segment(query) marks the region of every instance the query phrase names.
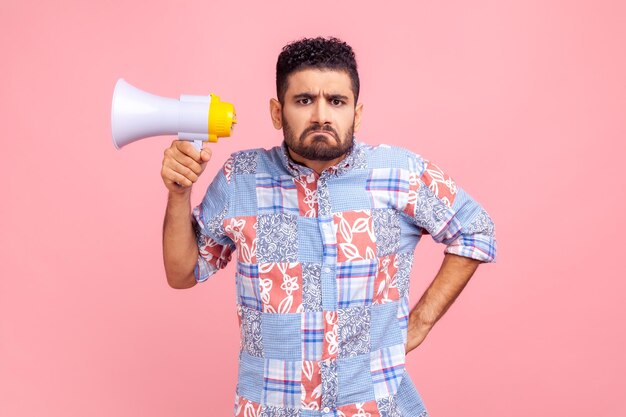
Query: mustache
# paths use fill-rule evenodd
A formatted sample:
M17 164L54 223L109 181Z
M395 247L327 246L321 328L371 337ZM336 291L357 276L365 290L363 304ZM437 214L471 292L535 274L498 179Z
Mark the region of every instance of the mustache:
M302 133L300 137L302 141L309 133L317 131L322 131L330 133L336 140L339 140L339 136L335 129L332 126L328 125L322 125L315 123L305 129Z

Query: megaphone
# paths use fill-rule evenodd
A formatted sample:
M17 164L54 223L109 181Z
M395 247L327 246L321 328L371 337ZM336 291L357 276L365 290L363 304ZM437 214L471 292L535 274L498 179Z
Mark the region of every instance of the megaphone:
M111 122L113 143L118 150L128 144L144 138L161 135L178 135L178 139L192 141L197 150L202 149L202 143L206 141L217 142L218 138L230 136L236 122L236 116L234 106L226 102L221 102L217 95L211 94L207 96L181 95L179 100L154 95L141 90L128 83L123 79L119 79L116 84L112 99Z

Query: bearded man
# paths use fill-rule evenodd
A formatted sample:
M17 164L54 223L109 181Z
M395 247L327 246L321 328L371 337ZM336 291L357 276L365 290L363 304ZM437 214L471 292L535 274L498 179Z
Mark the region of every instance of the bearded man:
M204 281L228 264L233 252L237 252L236 276L237 306L242 337L234 416L338 416L427 417L425 407L405 367L405 355L417 347L462 291L480 263L495 260L494 225L486 211L435 164L410 151L386 145L369 146L353 137L361 122L363 106L358 101L360 85L354 52L350 46L335 38L302 39L284 47L278 58L276 75L277 97L270 100L270 116L275 129L283 129L283 144L268 150L258 149L236 152L227 160L207 190L201 204L191 210L190 191L212 156L208 148L198 153L190 143L176 140L165 152L161 176L169 192L163 235L164 263L169 286L186 289ZM415 247L425 233L446 246L440 270L417 304L409 309L409 281Z

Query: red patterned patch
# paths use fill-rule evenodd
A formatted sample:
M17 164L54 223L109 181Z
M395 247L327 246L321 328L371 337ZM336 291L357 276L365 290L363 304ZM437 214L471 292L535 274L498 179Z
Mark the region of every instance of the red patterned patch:
M415 217L415 207L416 207L418 191L420 186L419 178L417 173L411 172L409 175L409 188L407 205L405 207L403 211L411 217Z
M362 403L358 403L341 406L337 408L338 413L338 417L380 417L376 401L374 400Z
M324 336L323 347L322 360L331 359L336 359L338 351L338 316L336 311L326 311L324 314Z
M357 210L355 211L342 212L334 214L333 220L336 228L337 252L337 261L341 262L370 259L376 258L376 249L373 225L373 219L369 210Z
M230 157L225 163L223 167L223 173L228 183L230 183L232 173L233 169L233 157Z
M263 311L269 313L296 313L302 311L302 268L300 263L268 263L266 264L259 264L259 273L261 298L263 305Z
M376 279L374 285L374 291L373 304L383 304L399 300L399 294L396 282L397 265L396 254L380 258L378 264L378 270Z
M223 221L223 225L226 235L234 241L237 247L238 257L240 262L249 263L256 263L256 251L257 239L256 235L257 225L257 220L256 216L241 216L243 217L228 218Z
M318 176L315 172L308 175L303 175L295 179L294 182L297 190L299 213L301 216L314 218L318 216L318 203L317 184Z
M319 362L313 361L303 361L302 370L302 384L301 407L302 409L311 410L319 410L321 405L322 385L322 381Z
M212 239L205 237L199 245L199 254L210 263L213 264L216 268L220 269L224 268L231 258L232 254L230 246L226 245L220 245Z
M457 193L457 187L454 181L437 166L429 161L426 161L426 168L422 176L423 182L449 207L451 208Z
M237 397L235 405L235 417L261 417L262 407L260 404L248 400L243 397Z

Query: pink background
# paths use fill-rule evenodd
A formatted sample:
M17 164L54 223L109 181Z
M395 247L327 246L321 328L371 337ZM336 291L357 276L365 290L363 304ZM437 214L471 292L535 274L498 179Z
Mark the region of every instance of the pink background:
M233 150L279 144L282 135L269 124L268 101L274 94L274 64L282 45L301 36L337 35L352 44L359 58L365 114L359 138L370 143L382 142L408 147L437 162L489 210L497 224L499 263L482 267L465 292L420 348L408 356L408 367L433 416L584 416L623 417L626 367L623 250L626 205L623 155L626 132L626 8L624 1L518 0L386 2L367 5L362 1L168 2L4 1L0 18L0 115L2 119L0 249L0 415L10 417L59 416L229 416L234 395L238 343L232 266L208 283L181 292L167 287L161 261L160 235L166 192L159 175L162 153L172 138L158 137L115 150L110 139L110 105L114 82L121 76L142 89L164 96L216 93L236 105L240 122L235 135L213 146L215 156L192 197L197 204L216 169ZM444 249L428 241L419 246L412 290L414 303L437 269Z

